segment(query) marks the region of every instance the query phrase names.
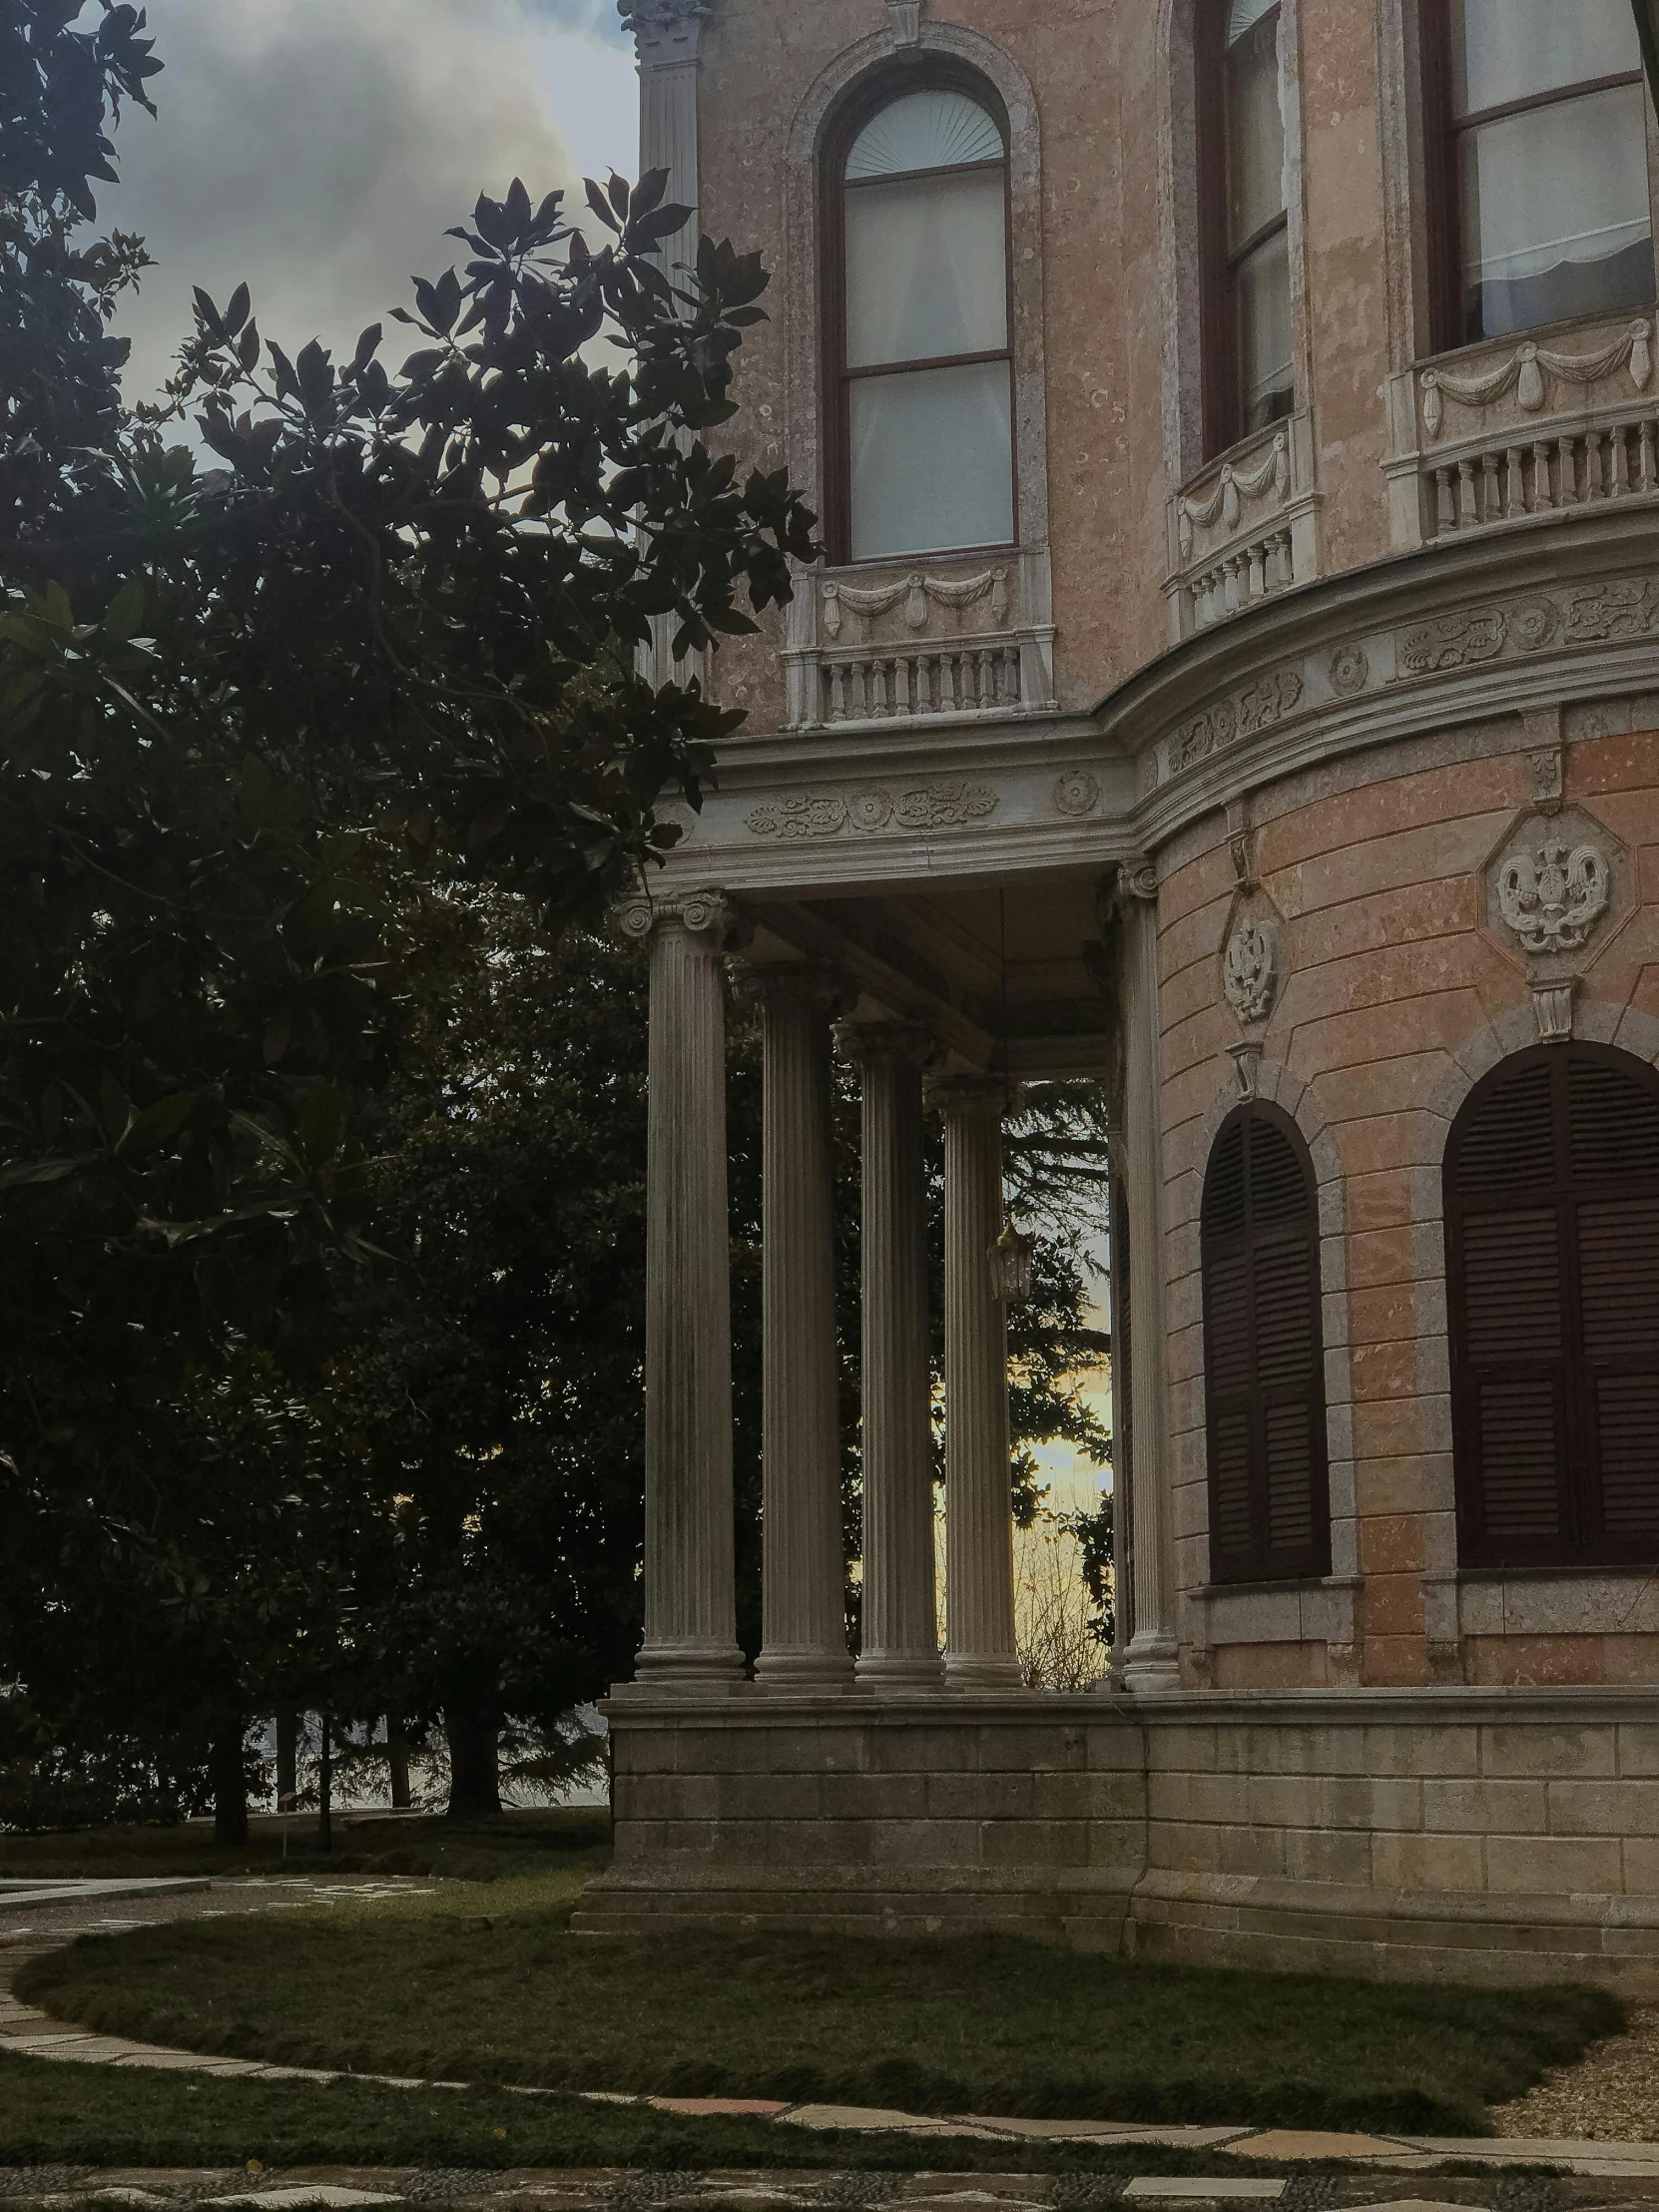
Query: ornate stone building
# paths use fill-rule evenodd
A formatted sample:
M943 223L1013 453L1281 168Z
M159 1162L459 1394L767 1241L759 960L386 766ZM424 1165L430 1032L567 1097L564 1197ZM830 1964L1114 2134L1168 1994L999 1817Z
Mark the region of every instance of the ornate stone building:
M640 0L645 153L710 232L762 250L776 284L744 357L742 454L792 473L823 513L828 556L776 633L720 654L709 681L749 718L673 864L625 917L654 946L648 1621L637 1681L614 1700L619 1863L584 1908L592 1928L678 1920L881 1930L1003 1925L1156 1955L1381 1971L1659 1980L1659 439L1652 202L1658 138L1622 0ZM1119 1580L1126 1638L1110 1683L1069 1698L1022 1690L1013 1659L1002 1310L993 1269L1007 1082L1093 1074L1115 1110ZM741 990L764 1009L767 1048L766 1650L747 1681L734 1640L723 1053L729 951L743 937ZM847 1653L841 1599L826 1123L833 1047L864 1079L865 1649ZM925 1110L943 1113L947 1145L947 1650L935 1649L919 1159Z

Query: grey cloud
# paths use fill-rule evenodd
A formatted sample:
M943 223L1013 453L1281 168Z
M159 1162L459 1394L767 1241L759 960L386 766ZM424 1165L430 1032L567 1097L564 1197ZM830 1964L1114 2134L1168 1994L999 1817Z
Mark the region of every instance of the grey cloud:
M160 265L119 324L135 344L127 389L136 397L158 389L191 319L191 286L199 282L222 301L242 278L251 282L263 331L290 346L316 335L348 347L361 327L408 300L409 275L435 276L457 252L442 232L467 214L481 189L499 196L517 174L535 195L577 182L556 107L592 105L583 56L609 67L613 60L567 35L605 17L601 0L541 0L541 20L517 0L150 0L150 20L166 70L155 86L161 119L128 114L118 134L123 184L102 194L100 221L143 233ZM559 45L575 48L561 80Z
M615 0L526 0L532 12L553 23L576 34L622 45L626 37Z

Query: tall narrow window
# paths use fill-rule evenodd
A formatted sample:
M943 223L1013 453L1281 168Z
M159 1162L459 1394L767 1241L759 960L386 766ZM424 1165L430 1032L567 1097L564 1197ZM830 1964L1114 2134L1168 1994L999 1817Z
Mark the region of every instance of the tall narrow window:
M1452 346L1567 318L1614 313L1654 301L1655 276L1641 56L1630 0L1429 0L1426 49L1441 115L1443 158L1437 222L1443 256L1439 342Z
M1274 1107L1257 1104L1235 1110L1216 1139L1206 1179L1201 1223L1209 1474L1211 1579L1216 1582L1295 1578L1330 1573L1330 1527L1317 1201L1311 1161L1296 1125Z
M1450 1335L1460 1559L1476 1566L1608 1564L1659 1561L1659 1080L1645 1064L1608 1047L1553 1045L1535 1048L1503 1063L1475 1089L1452 1128L1444 1168Z
M839 183L840 295L831 319L837 343L839 465L834 470L841 511L833 520L845 557L855 560L1006 545L1014 539L1014 481L1008 256L1008 161L1003 129L987 106L964 90L943 84L893 98L862 125L845 155Z
M1214 453L1290 414L1295 408L1292 331L1284 73L1280 9L1275 0L1209 0L1198 53L1203 93L1198 112L1205 153L1207 444Z

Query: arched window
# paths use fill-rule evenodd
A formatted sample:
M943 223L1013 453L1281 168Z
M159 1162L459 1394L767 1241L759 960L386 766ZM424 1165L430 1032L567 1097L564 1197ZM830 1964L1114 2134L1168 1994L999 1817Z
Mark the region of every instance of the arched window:
M1577 1044L1539 1046L1503 1063L1474 1090L1453 1126L1445 1157L1444 1186L1460 1560L1470 1566L1649 1563L1659 1558L1659 1080L1649 1066L1611 1048Z
M1201 1223L1210 1508L1210 1573L1215 1582L1295 1578L1330 1573L1330 1527L1317 1197L1311 1162L1296 1124L1276 1108L1259 1102L1236 1110L1223 1125L1212 1153L1205 1186Z
M1281 15L1277 0L1201 0L1197 48L1205 277L1204 289L1206 446L1212 455L1295 411L1293 354L1285 78Z
M1009 545L1015 536L1008 235L1008 159L1005 129L988 92L942 80L861 110L831 149L834 217L828 260L833 281L828 324L832 379L830 535L838 557L857 561Z
M1423 0L1432 218L1440 257L1436 340L1443 348L1572 317L1615 313L1654 301L1655 282L1644 86L1635 18L1627 0Z

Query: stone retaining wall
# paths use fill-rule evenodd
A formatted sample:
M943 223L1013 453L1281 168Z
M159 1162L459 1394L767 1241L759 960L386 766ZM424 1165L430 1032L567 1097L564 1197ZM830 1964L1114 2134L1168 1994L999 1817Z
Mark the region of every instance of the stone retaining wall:
M1012 1931L1129 1955L1276 1968L1507 1981L1597 1979L1637 1995L1659 1994L1659 1696L1644 1690L1458 1689L1136 1698L1047 1695L800 1698L748 1691L708 1704L619 1695L609 1708L616 1749L616 1867L588 1891L575 1926L593 1934L651 1925L806 1928L859 1934Z

